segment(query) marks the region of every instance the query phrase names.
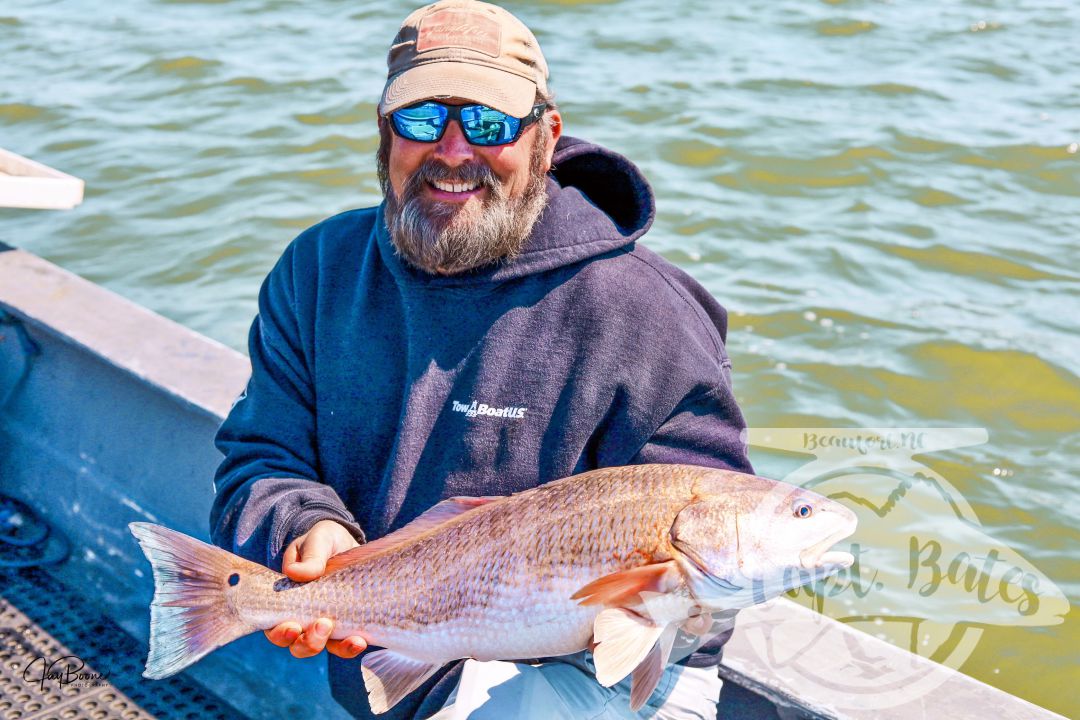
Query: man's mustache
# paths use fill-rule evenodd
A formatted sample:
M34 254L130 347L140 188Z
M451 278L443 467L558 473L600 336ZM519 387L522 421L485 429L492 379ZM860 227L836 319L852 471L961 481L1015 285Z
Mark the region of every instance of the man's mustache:
M467 163L452 168L442 161L434 159L428 159L421 164L414 174L409 184L414 189L419 190L419 186L425 182L431 183L437 181L463 183L467 184L476 183L490 190L496 190L498 186L498 179L489 167L481 163Z

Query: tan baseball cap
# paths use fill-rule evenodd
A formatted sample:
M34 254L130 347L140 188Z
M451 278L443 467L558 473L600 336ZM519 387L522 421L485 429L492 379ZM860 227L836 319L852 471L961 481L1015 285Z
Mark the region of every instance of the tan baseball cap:
M388 55L388 76L378 111L385 116L397 109L425 100L443 97L457 97L492 107L516 117L527 116L533 106L537 88L547 94L548 68L536 38L524 24L503 8L476 0L442 0L413 12L407 17L394 40Z

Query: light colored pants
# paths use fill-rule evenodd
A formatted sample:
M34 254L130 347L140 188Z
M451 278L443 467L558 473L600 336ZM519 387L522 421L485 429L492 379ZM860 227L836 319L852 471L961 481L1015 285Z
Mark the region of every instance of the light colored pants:
M667 668L649 700L636 714L629 709L630 677L609 688L602 687L596 680L591 654L582 652L537 665L499 661L481 662L469 659L464 663L461 680L443 707L431 720L615 720L650 718L658 720L714 720L722 683L716 668L694 668L672 665Z

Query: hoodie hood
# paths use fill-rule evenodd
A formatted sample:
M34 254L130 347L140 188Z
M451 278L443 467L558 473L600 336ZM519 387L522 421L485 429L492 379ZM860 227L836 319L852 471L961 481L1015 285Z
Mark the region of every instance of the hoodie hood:
M630 245L647 232L655 216L655 200L650 186L638 168L626 157L595 144L563 135L558 141L547 181L548 202L518 257L510 263L498 263L474 271L448 277L432 275L408 266L395 254L382 214L386 203L380 205L377 226L378 240L384 259L399 278L411 278L435 285L457 285L481 282L500 282L565 266Z

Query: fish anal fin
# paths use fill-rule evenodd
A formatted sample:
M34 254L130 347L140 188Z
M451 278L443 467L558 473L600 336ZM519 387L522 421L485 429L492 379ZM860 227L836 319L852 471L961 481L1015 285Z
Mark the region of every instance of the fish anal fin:
M665 627L648 653L633 671L630 700L630 709L635 712L641 708L652 694L660 680L668 661L677 632L677 626L672 624Z
M411 658L393 651L384 649L366 654L362 660L362 674L372 712L378 714L386 712L435 673L442 665L429 663Z
M627 608L609 608L600 612L594 621L593 632L596 645L593 652L597 680L605 687L610 687L630 674L645 659L664 629Z
M328 560L324 574L349 566L361 563L373 556L414 539L438 526L481 506L503 499L502 495L488 497L455 497L442 501L403 527L383 537L334 556Z
M610 574L588 583L572 595L571 599L578 600L582 606L601 604L611 607L617 607L635 604L642 601L640 596L644 592L664 594L671 591L678 585L680 578L678 567L674 559L665 562L649 564Z

